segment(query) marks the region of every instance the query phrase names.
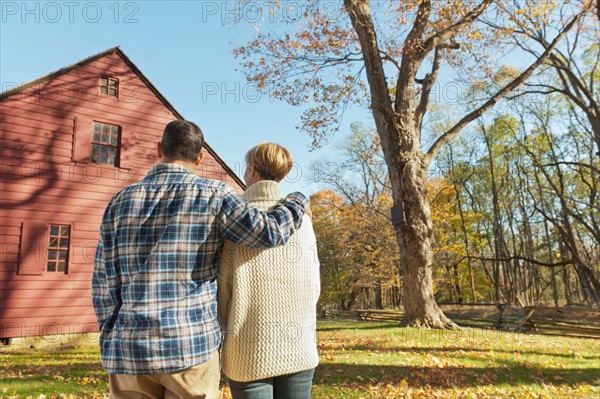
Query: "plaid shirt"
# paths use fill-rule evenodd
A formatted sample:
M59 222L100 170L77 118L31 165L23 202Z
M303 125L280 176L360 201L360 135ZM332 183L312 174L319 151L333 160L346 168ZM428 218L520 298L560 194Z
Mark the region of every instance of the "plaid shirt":
M229 186L223 183L198 177L183 166L172 164L155 165L143 180L122 190L111 199L103 216L92 282L92 298L100 329L100 346L103 365L107 372L115 374L157 374L182 370L205 362L217 351L221 340L221 332L217 317L216 299L219 256L224 238L249 247L272 247L284 243L299 225L308 201L301 193L293 193L268 213L252 208Z

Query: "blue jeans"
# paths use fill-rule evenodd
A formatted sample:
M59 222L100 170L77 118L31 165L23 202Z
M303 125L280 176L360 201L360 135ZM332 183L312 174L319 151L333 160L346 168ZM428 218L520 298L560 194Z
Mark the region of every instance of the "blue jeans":
M229 383L233 399L310 399L314 369L310 369L302 372L274 377L261 380L246 382L240 382L229 380Z

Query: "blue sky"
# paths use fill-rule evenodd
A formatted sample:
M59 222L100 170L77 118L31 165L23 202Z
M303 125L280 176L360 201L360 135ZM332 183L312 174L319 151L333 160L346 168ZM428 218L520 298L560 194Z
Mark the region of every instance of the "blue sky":
M97 53L118 45L167 98L185 117L198 123L210 144L228 164L242 175L243 156L249 148L261 141L272 141L287 146L298 165L282 185L283 192L298 190L309 194L319 189L317 184L308 185L311 161L332 157L336 146L352 122L359 120L369 122L371 118L367 111L352 112L346 116L340 133L331 143L316 151L309 152L311 138L295 128L300 120L301 110L264 95L260 96L246 80L231 52L235 46L245 44L253 35L253 26L245 22L237 24L225 23L233 18L227 7L235 6L235 2L207 1L64 1L50 2L1 0L0 55L0 79L3 91L15 83L19 84L39 77Z

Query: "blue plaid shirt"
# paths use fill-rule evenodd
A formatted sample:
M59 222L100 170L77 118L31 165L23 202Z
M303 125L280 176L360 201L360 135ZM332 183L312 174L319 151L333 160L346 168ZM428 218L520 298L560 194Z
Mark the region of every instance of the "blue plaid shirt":
M301 193L293 193L267 213L252 208L229 186L220 182L198 177L183 166L172 164L155 165L143 180L122 190L111 199L103 216L92 282L92 298L100 329L100 344L102 363L107 372L117 374L157 374L181 370L206 362L217 350L221 341L221 332L217 317L216 299L219 256L224 238L249 247L272 247L284 243L299 225L308 201Z

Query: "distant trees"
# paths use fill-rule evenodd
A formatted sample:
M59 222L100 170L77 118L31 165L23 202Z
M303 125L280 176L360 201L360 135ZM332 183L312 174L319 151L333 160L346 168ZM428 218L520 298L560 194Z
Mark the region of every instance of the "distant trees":
M463 245L470 247L464 261L469 258L476 272L484 271L489 289L476 283L476 291L489 300L499 302L535 304L540 302L597 304L599 300L600 252L600 236L598 228L600 176L600 160L595 154L595 141L587 121L579 117L579 112L565 97L558 94L541 94L524 101L520 98L509 104L490 121L481 120L478 126L469 133L468 138L452 144L440 156L437 163L437 173L444 177L454 189L455 197L453 207L457 213L468 211L473 215L472 236L462 236ZM442 290L436 293L441 300L454 300L456 295ZM462 280L468 281L465 269ZM432 201L432 210L437 208Z
M312 165L315 180L329 189L315 193L310 199L314 215L313 222L318 239L318 246L321 263L322 287L321 303L337 303L343 310L358 307L382 308L400 305L399 257L390 220L391 197L385 171L385 166L378 139L374 131L359 124L354 124L343 148L336 159L316 162Z
M483 269L473 265L472 255L483 242L483 237L474 229L481 215L468 208L462 203L463 189L459 183L451 180L450 176L431 178L428 185L428 196L431 204L434 233L433 245L434 259L433 263L434 291L436 300L443 302L462 303L469 303L481 301L489 290Z

